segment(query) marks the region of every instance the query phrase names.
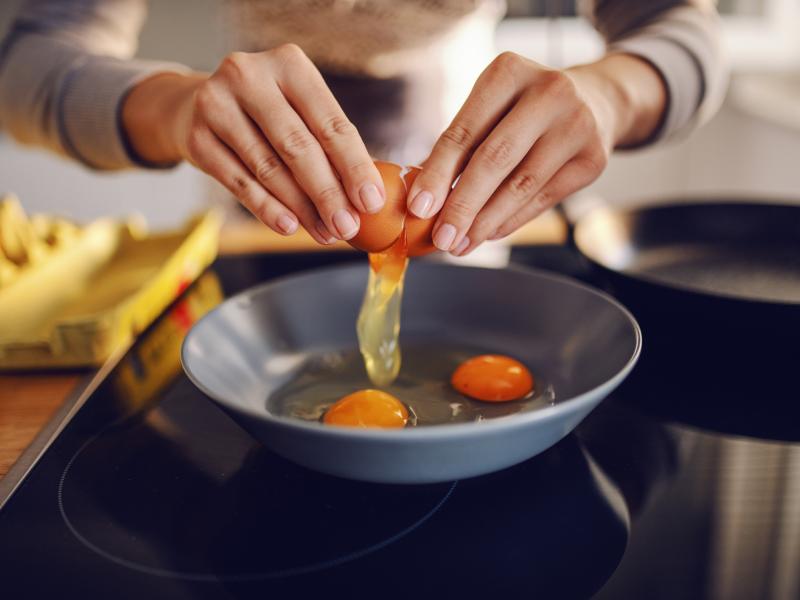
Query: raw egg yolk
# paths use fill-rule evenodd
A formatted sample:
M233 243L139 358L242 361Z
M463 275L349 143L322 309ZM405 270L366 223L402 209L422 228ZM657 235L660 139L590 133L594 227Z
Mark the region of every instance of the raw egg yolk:
M393 396L383 391L372 389L367 389L355 392L344 397L331 406L326 413L323 420L324 424L355 427L400 428L405 426L408 419L408 412L404 404Z
M464 362L455 370L451 378L451 384L459 392L474 399L491 402L501 402L519 399L527 395L533 390L534 380L529 370L520 362L510 357L499 355L480 355Z

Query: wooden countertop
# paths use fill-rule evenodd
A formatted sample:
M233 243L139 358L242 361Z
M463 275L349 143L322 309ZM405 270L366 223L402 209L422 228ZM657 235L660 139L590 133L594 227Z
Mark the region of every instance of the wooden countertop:
M71 373L34 372L27 374L0 375L0 479L5 476L22 453L68 398L86 378L86 371ZM278 235L253 220L234 223L224 226L220 239L220 254L237 254L257 252L280 253L313 251L321 249L308 234L300 232L288 238ZM566 240L566 226L558 215L551 210L527 225L511 236L510 240L513 245L559 244ZM341 251L350 247L340 242L330 247L330 251Z
M0 479L5 475L20 455L59 408L83 378L85 374L53 374L31 373L29 374L0 375Z

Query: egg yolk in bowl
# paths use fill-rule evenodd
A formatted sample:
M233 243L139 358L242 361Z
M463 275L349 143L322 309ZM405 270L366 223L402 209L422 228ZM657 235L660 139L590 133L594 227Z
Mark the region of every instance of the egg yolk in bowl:
M403 403L390 394L379 390L371 389L357 391L342 398L328 409L323 418L324 424L366 428L401 428L405 426L408 420L408 411Z
M468 397L488 402L502 402L521 399L530 394L534 387L534 380L529 370L520 362L512 358L501 355L481 355L472 358L461 364L452 374L451 383L456 390Z

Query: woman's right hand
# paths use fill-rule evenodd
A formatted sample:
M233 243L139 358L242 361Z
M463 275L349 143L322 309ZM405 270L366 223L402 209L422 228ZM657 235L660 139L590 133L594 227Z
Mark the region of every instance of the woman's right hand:
M181 158L189 161L219 181L261 221L280 234L291 235L301 223L320 244L353 238L360 228L359 212L374 213L381 209L386 198L382 180L358 132L345 115L315 66L296 45L287 44L265 52L251 53L236 52L228 56L211 76L160 73L136 85L125 100L122 111L123 126L134 151L150 163L169 163Z

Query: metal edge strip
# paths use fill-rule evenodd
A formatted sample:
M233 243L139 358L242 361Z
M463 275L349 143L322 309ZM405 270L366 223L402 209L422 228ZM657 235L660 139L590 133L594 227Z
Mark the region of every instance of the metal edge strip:
M0 481L0 511L2 509L48 449L92 394L105 380L129 350L130 345L126 345L116 350L94 374L88 375L77 383L76 389L71 392L63 404L38 433Z

